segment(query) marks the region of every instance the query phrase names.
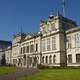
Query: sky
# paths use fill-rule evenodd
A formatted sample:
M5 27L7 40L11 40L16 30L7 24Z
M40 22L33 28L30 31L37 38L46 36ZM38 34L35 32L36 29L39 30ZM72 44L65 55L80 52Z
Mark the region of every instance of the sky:
M17 33L21 31L21 27L22 27L22 31L27 33L28 32L38 32L39 30L39 28L40 20L45 19L47 19L48 16L53 13L53 15L55 15L57 11L57 9L59 10L62 15L62 9L61 0L0 0L0 40L12 40L12 36ZM76 24L80 24L80 0L65 0L66 4L65 5L65 12L66 17L72 19L78 23Z

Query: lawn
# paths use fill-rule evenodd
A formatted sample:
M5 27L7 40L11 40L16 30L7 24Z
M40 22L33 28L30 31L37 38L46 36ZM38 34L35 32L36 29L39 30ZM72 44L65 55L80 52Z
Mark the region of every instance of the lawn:
M16 72L17 68L16 70L16 67L10 67L0 66L0 74L5 74L9 73Z
M80 80L80 69L42 69L44 70L40 70L40 72L36 74L31 76L18 79L19 80Z

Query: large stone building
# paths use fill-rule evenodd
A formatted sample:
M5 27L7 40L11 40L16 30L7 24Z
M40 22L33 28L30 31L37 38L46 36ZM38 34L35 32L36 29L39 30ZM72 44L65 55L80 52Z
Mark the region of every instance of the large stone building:
M40 26L40 31L37 33L30 33L24 34L26 33L20 33L16 35L13 37L12 46L12 59L11 57L12 64L17 65L15 66L30 67L37 67L37 64L41 64L47 66L80 66L80 27L77 26L76 22L75 22L72 20L64 17L60 15L55 16L51 15L46 19L47 20L41 21Z

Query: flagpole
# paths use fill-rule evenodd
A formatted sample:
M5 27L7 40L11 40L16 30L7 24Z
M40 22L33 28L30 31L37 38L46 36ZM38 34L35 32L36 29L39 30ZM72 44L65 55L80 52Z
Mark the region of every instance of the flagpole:
M65 18L65 0L62 0L62 9L63 15Z

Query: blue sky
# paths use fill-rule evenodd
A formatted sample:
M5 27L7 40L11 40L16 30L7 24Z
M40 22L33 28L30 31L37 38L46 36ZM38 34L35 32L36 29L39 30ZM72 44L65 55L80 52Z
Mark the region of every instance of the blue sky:
M3 40L10 40L12 39L12 35L16 33L20 32L20 29L22 25L23 31L24 32L35 32L39 31L39 24L41 19L44 19L48 17L53 10L53 14L55 14L57 9L59 9L62 14L62 11L61 0L0 0L0 39ZM65 0L66 2L66 10L65 8L66 13L66 17L69 18L73 19L74 20L79 24L80 24L80 0Z

